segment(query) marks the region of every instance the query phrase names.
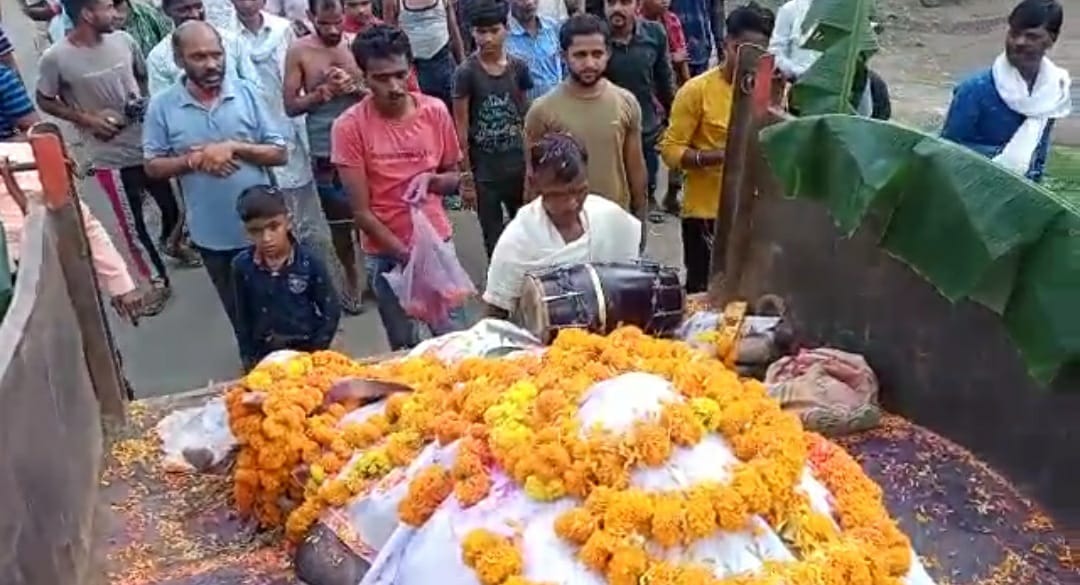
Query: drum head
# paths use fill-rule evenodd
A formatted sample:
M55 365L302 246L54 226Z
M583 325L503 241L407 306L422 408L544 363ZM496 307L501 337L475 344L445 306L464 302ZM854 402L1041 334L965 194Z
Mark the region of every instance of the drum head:
M542 283L530 275L526 275L519 300L514 321L526 330L534 335L544 343L551 341L547 337L550 321L547 304L544 299L545 294Z

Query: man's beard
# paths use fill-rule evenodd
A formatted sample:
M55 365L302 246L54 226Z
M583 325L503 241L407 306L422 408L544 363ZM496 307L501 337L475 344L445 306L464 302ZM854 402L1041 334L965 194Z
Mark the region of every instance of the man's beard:
M223 70L217 70L213 71L205 71L197 75L193 75L189 74L189 78L199 87L208 89L217 87L222 84L224 75Z
M511 14L514 18L520 22L524 22L532 19L536 14L536 10L528 12L521 8L511 7Z
M580 74L571 70L570 75L571 79L578 84L586 87L590 87L595 85L602 79L602 75L596 74L592 80L588 81L584 80Z

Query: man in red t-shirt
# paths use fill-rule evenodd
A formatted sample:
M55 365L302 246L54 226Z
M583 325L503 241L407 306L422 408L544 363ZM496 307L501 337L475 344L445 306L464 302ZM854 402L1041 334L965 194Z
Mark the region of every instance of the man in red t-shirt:
M356 224L361 232L368 277L391 348L397 350L412 347L419 342L418 322L407 315L383 274L408 261L412 232L411 209L405 198L411 185L427 180L428 193L419 206L441 239L450 240L451 225L442 205L441 196L455 192L459 182L458 164L461 158L454 121L441 100L408 89L409 67L409 41L401 30L385 25L374 25L359 35L353 44L353 51L369 91L368 96L342 114L333 124L331 159L353 204ZM451 312L449 323L427 323L435 335L464 328L464 311L459 307Z

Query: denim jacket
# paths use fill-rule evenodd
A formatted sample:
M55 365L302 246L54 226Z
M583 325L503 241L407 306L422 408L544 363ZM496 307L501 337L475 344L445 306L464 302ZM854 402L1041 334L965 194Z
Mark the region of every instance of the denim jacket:
M328 348L336 332L341 312L340 300L329 279L327 268L305 245L294 242L292 256L276 273L268 268L259 261L253 247L238 254L232 264L235 287L237 314L237 333L241 358L249 369L269 353L283 349L302 351L314 351Z

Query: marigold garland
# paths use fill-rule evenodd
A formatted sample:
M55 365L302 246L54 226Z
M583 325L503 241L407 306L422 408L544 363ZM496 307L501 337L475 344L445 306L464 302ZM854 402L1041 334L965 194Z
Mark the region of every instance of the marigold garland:
M426 466L412 480L398 510L401 521L421 526L451 493L466 508L484 499L491 488L491 470L498 466L533 498L545 501L571 496L583 503L557 518L556 533L577 547L580 560L616 585L704 584L798 582L892 584L910 565L910 546L882 507L879 490L841 449L803 431L796 418L783 412L756 380L741 380L723 364L676 342L654 339L633 328L622 328L605 338L573 330L565 331L544 354L497 359L470 358L448 365L428 356L364 366L332 352L321 352L256 369L226 396L231 426L241 445L235 473L235 495L239 511L255 515L266 527L284 524L290 539L301 538L326 506L343 506L396 468L406 467L432 440L444 445L460 439L451 467ZM668 564L646 554L647 538L665 547L687 545L718 532L745 529L753 516L761 516L791 542L801 560L791 563L767 563L760 575L718 580L707 567ZM584 392L598 381L636 370L668 378L682 399L663 404L656 418L637 422L621 435L598 428L581 428L576 408ZM731 468L728 482L699 484L677 492L650 493L629 487L633 467L663 465L675 446L692 447L713 431L726 438L740 462ZM513 539L475 530L463 542L463 559L483 584L525 585L521 553ZM343 425L340 419L357 405L322 405L333 381L352 375L409 384L416 392L389 397L381 414ZM833 492L839 531L831 519L814 512L795 488L808 458L808 445L814 446L809 458L819 479ZM734 355L730 346L721 355Z

